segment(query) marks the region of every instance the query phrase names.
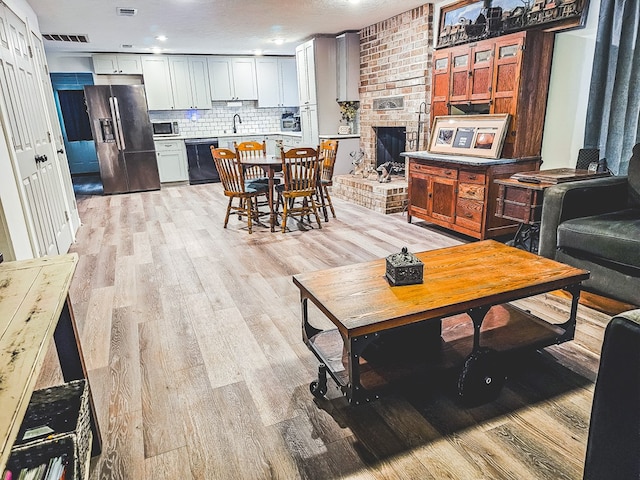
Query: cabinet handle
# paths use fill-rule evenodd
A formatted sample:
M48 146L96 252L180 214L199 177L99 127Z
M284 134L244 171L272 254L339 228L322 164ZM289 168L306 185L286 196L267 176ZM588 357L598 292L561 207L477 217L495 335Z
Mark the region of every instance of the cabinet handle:
M465 211L464 216L467 218L472 218L472 215L470 213L466 212Z
M454 172L450 171L445 171L444 173L449 176L450 175Z
M478 177L475 175L469 175L469 179L472 180L474 180Z

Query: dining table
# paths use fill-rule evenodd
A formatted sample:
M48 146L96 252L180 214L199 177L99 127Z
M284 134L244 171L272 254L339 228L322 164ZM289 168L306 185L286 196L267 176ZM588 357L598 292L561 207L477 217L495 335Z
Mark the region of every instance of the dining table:
M247 167L258 166L262 168L268 175L268 201L270 212L270 227L272 232L274 232L277 220L274 205L274 197L275 173L282 170L282 161L280 156L276 155L266 155L261 157L245 158L241 159L242 164Z

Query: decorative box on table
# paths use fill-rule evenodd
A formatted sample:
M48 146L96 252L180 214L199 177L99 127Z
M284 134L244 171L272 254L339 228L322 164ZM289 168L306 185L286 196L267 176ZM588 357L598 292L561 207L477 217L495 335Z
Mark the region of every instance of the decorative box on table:
M34 392L24 417L23 421L6 467L18 478L21 468L32 468L48 463L51 458L66 456L66 480L88 480L92 436L89 417L89 394L87 382L83 380L77 380L62 385L40 390Z
M418 284L423 282L423 263L414 255L408 252L407 248L403 247L400 253L392 254L386 258L386 277L392 286L396 286Z

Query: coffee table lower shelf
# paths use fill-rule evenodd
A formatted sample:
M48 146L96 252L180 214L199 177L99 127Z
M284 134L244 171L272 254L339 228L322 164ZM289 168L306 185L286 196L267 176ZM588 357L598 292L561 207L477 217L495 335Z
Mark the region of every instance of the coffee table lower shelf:
M417 339L415 329L409 331L403 341L402 327L391 330L394 339L385 344L385 332L344 340L338 329L322 330L311 329L305 343L320 361L318 380L311 383L310 390L317 398L327 393L327 374L332 378L349 402L356 405L374 400L395 383L412 378L418 381L429 379L431 373L448 369L462 369L467 368L467 361L476 351L491 352L497 362L504 364L504 354L525 350L534 350L573 339L575 317L562 324L551 324L511 304L492 306L483 319L479 337L482 347L474 348L474 325L469 315L463 313L442 319L425 320L417 325L441 323L441 334L434 343L433 335ZM356 343L371 345L381 341L383 347L373 352L370 359L366 348L357 348L357 364L350 365L349 349L347 344L352 341L352 352Z

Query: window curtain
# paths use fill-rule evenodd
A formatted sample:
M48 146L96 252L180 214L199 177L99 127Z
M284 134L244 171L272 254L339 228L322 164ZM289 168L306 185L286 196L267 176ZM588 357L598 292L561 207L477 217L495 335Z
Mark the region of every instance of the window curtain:
M585 148L600 148L600 158L606 158L609 169L616 175L626 175L633 146L640 141L640 43L639 39L640 17L640 0L601 0L598 26L585 132Z

